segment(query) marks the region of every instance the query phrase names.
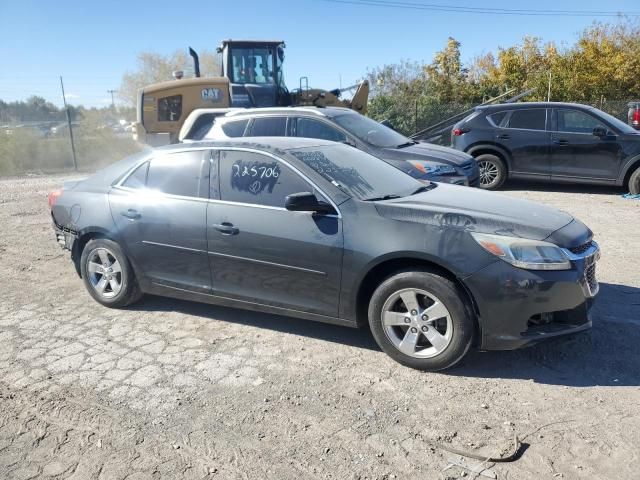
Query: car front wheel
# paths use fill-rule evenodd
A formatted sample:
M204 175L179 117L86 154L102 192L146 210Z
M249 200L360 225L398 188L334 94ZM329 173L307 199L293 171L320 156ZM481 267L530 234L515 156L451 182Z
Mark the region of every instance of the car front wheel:
M117 308L129 305L139 300L142 295L135 278L133 270L127 258L117 243L107 239L93 239L88 242L83 250L81 258L81 273L86 289L95 300L108 307Z
M490 190L498 189L503 185L507 177L507 170L505 164L498 156L491 154L481 154L476 159L480 173L480 188Z
M474 322L457 286L444 277L425 271L400 272L385 280L375 291L371 299L368 313L371 330L380 348L391 357L403 365L426 371L437 371L451 367L460 361L468 351L472 343L474 332Z

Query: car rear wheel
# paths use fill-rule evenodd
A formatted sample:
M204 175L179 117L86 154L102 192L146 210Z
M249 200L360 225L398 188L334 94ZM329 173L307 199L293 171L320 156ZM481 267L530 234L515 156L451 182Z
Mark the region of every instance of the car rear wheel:
M629 178L628 186L629 190L630 193L635 195L640 194L640 167L638 167Z
M485 189L492 190L500 188L506 180L507 174L507 170L505 164L498 156L491 154L481 154L476 159L480 172L480 188Z
M96 239L88 241L82 253L81 260L81 273L86 288L94 299L106 307L119 308L132 304L141 298L142 294L137 283L130 264L124 253L116 242L106 239Z
M437 371L451 367L460 361L468 351L472 343L475 328L472 317L457 287L449 280L436 274L424 271L400 272L387 279L375 290L369 305L369 322L373 335L381 349L396 361L406 366L426 371Z

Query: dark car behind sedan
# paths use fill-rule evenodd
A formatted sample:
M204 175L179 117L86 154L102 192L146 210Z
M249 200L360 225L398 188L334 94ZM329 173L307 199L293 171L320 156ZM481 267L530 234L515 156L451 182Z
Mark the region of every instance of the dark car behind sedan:
M455 149L474 155L480 167L481 187L487 189L498 189L507 179L514 178L543 181L623 186L633 193L640 193L640 133L622 121L604 112L590 106L570 103L533 102L494 105L478 107L473 113L455 125L452 131L452 144Z
M419 180L427 180L475 187L479 186L479 169L471 156L450 148L412 140L384 125L349 109L336 107L319 108L315 107L289 107L287 108L260 108L236 110L216 119L205 139L212 140L223 140L239 137L253 137L257 136L311 138L335 141L348 144L383 160Z
M589 228L568 214L549 207L480 190L445 184L425 184L355 148L327 141L285 138L263 138L250 141L202 142L157 149L121 161L82 181L69 183L48 197L57 241L68 250L91 297L108 307L125 307L147 293L224 305L355 327L368 323L381 349L402 364L427 371L452 367L474 345L482 349L510 349L552 337L581 331L591 327L590 307L599 287L594 273L600 252Z

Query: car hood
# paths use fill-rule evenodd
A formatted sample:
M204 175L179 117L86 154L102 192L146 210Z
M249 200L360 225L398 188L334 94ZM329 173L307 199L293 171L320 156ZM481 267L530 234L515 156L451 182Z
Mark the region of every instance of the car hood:
M434 161L459 167L469 162L473 158L469 155L451 148L441 146L427 143L417 143L417 144L402 148L383 148L384 155L403 160L423 160Z
M436 188L420 194L376 203L376 208L381 216L399 220L431 224L444 228L450 228L538 240L548 240L564 247L573 247L588 241L592 235L591 231L583 224L567 213L541 204L482 190L439 183Z

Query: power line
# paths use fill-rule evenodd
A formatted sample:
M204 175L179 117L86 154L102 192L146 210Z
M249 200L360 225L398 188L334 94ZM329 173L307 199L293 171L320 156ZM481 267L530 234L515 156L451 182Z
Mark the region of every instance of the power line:
M492 15L533 16L571 16L596 17L640 16L640 11L603 11L581 10L551 10L519 9L480 7L453 6L444 4L422 3L410 2L391 0L319 0L325 2L366 6L433 11L455 13L464 13Z

